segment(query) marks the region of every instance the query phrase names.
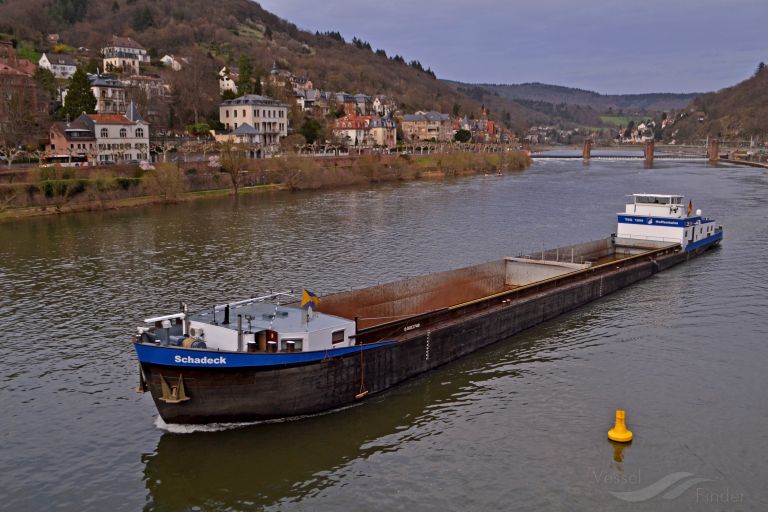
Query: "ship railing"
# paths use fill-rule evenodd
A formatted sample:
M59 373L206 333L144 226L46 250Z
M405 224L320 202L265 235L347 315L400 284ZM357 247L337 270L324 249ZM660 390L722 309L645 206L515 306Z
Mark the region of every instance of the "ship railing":
M225 309L228 307L232 308L243 305L256 302L263 302L269 300L278 299L282 297L286 297L293 301L297 300L299 297L291 290L286 290L265 295L219 305L214 305L214 311L220 311ZM148 324L153 324L157 322L161 322L167 320L184 319L187 317L187 313L183 312L159 316L145 319L144 322Z
M219 305L214 305L214 310L224 310L227 306L231 308L256 302L261 302L278 299L278 304L281 297L287 297L294 301L299 298L292 290L286 290L284 291L276 292L265 295Z

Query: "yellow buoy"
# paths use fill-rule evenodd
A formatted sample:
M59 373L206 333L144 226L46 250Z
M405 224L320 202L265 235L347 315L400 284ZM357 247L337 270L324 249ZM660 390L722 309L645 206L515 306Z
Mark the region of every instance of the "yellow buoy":
M617 410L616 415L615 426L608 431L608 438L613 441L625 443L631 441L633 437L633 433L626 428L625 419L625 410Z

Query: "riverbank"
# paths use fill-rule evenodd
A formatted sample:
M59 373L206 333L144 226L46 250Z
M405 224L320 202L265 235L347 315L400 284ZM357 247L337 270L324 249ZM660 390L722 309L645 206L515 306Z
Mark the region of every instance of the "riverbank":
M516 151L504 153L460 153L421 155L381 155L333 158L311 158L295 156L232 163L230 168L211 168L203 163L158 164L154 170L145 171L133 166L82 168L44 168L3 173L5 183L0 182L0 222L47 215L141 207L154 204L176 203L220 196L285 191L332 189L360 185L424 179L438 179L455 176L522 170L532 164L528 154Z

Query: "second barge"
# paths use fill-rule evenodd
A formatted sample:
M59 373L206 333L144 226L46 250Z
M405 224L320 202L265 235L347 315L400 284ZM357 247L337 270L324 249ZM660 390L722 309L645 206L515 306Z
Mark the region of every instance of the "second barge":
M301 301L288 292L215 306L190 315L189 311L147 319L139 331L134 345L140 364L140 390L149 390L165 423L243 422L303 416L342 407L562 314L701 254L722 242L723 228L697 211L679 195L636 194L618 217L618 232L605 239L553 249L522 257L509 257L487 263L318 298L306 292Z

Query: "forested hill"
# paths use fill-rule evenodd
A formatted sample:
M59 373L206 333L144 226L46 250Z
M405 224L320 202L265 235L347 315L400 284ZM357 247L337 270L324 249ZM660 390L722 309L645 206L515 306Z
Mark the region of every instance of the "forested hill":
M681 140L694 140L708 137L719 137L731 140L748 140L752 137L765 138L768 133L768 70L762 62L753 76L732 87L715 92L703 95L695 99L674 126L677 138Z
M658 93L615 95L606 95L586 90L561 86L538 83L524 83L522 84L478 84L476 85L507 99L542 102L557 104L579 105L583 107L588 107L604 113L610 110L614 112L622 111L631 112L643 111L654 112L666 111L683 108L701 93Z
M91 56L98 57L98 51L113 35L130 36L148 49L153 60L167 53L207 60L210 68L227 64L236 64L243 53L251 58L257 71L267 72L275 63L299 76L308 76L316 87L326 90L390 95L400 103L404 111L430 109L472 115L480 115L481 104L435 78L426 64L396 55L387 55L386 49L376 49L359 38L347 43L337 31L322 34L305 31L267 11L255 2L243 0L0 0L0 34L41 51L51 47L46 35L57 33L68 48L86 47ZM510 104L507 109L518 128L531 113L520 105ZM500 112L490 112L493 117L500 118Z

